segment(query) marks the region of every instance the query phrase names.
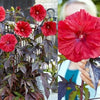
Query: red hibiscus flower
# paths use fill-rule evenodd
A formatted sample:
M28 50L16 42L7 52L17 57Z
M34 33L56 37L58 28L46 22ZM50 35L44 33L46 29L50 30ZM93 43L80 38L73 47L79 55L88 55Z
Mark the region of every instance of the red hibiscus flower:
M46 11L42 5L38 4L39 5L36 5L30 8L30 15L37 21L41 21L45 18L46 14Z
M3 36L2 36L0 40L0 49L6 52L10 52L14 50L16 43L17 45L17 40L13 34L7 34Z
M15 26L15 29L14 30L16 34L26 38L27 37L32 33L32 30L29 23L27 22L22 21L18 21Z
M100 56L100 18L94 17L85 12L85 10L80 10L80 11L73 14L67 17L66 18L64 21L60 21L58 24L58 48L60 53L62 54L68 59L72 61L76 62L80 61L84 59L95 58L99 56Z
M45 22L41 28L42 32L45 36L55 35L56 33L56 23L51 21L47 22Z
M0 7L0 22L4 21L5 19L5 10L1 5Z

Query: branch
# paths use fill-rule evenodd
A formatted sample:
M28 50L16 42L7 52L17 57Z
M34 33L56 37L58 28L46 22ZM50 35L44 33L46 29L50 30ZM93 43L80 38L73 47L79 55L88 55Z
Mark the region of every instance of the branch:
M83 89L84 81L82 80L80 91L80 100L83 100Z

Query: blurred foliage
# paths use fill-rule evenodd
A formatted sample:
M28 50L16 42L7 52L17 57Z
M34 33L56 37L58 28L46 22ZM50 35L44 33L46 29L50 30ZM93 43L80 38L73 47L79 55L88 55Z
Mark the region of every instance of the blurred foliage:
M97 14L100 18L100 0L92 0L95 4L97 8L98 13Z
M92 0L96 6L98 14L97 12L97 16L99 16L100 18L100 0ZM58 21L60 17L61 8L64 3L68 1L69 0L62 0L62 3L60 4L58 4ZM59 1L60 0L58 0L58 1Z

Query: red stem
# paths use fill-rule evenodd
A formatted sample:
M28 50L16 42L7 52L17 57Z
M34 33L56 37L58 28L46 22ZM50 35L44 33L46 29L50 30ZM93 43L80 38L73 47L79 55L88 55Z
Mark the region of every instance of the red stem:
M84 81L82 80L80 91L80 100L83 100L83 89Z

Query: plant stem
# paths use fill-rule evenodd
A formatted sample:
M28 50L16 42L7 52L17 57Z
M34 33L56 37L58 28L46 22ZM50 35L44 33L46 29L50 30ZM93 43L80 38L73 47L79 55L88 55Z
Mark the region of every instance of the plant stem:
M15 71L14 60L13 58L12 64L13 70L13 74Z
M84 81L82 80L80 91L80 100L83 100L83 89Z

